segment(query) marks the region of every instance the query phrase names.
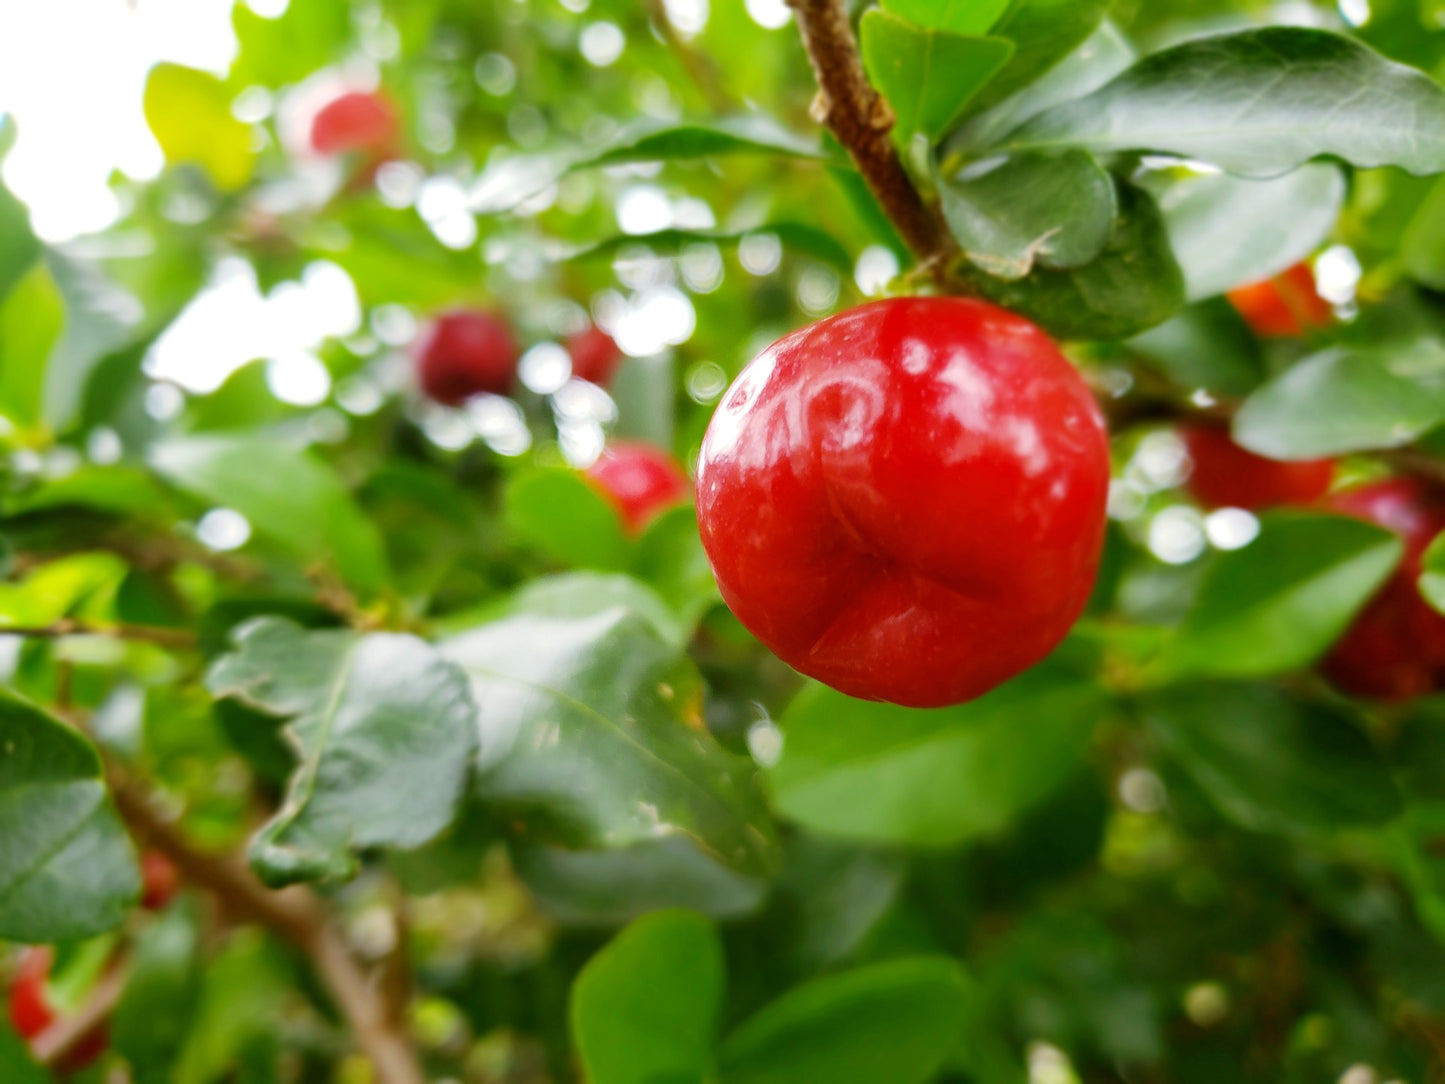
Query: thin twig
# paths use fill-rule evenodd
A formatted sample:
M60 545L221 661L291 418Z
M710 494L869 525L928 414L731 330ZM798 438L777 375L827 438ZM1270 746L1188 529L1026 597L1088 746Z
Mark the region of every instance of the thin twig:
M93 988L84 1004L75 1012L58 1019L35 1038L32 1045L32 1054L41 1065L51 1068L65 1066L96 1033L102 1029L112 1014L126 985L126 969L121 966L112 966L103 975Z
M693 83L707 100L712 109L721 113L729 113L738 109L738 103L724 87L717 67L711 58L699 51L683 38L667 12L665 0L648 0L647 5L649 16L658 36L676 57Z
M820 89L813 110L814 117L831 131L850 155L864 179L904 241L923 266L942 269L958 249L938 214L928 206L909 176L890 136L895 118L890 106L867 81L844 0L787 0L795 10L803 42Z
M9 626L0 624L0 634L34 638L57 638L90 635L125 640L149 642L168 647L183 648L196 646L195 633L185 629L129 624L94 623L71 618L63 618L46 626Z

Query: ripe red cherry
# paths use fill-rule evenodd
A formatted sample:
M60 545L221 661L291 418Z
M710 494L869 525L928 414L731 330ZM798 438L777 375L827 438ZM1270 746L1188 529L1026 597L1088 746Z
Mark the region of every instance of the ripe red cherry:
M749 364L725 395L703 441L698 477L700 533L724 598L740 621L787 663L849 695L919 707L947 705L977 696L1042 659L1064 636L1087 602L1102 546L1109 472L1108 434L1084 381L1041 330L1017 315L980 301L952 298L897 298L870 303L815 323L780 340Z
M1328 508L1386 527L1402 537L1404 550L1400 565L1324 659L1323 671L1338 688L1355 695L1382 700L1402 700L1445 688L1445 618L1426 602L1417 587L1423 553L1437 533L1445 528L1445 503L1410 478L1396 478L1336 493L1325 503Z
M317 153L327 155L354 153L378 162L397 154L399 119L396 109L389 100L377 93L353 91L341 95L326 104L313 117L310 134L311 146Z
M175 898L180 886L180 872L165 855L157 851L146 851L141 857L140 864L143 888L141 902L142 908L152 911L161 911Z
M519 348L508 324L501 316L481 310L454 310L438 315L417 341L414 351L417 378L422 391L432 399L447 405L458 405L471 396L483 392L506 394L512 387L519 355Z
M1285 462L1259 456L1237 445L1223 426L1190 425L1180 431L1192 461L1192 469L1186 484L1188 491L1203 505L1210 508L1229 507L1257 510L1280 505L1312 503L1326 494L1334 477L1335 465L1333 459Z
M1228 292L1227 297L1258 335L1265 337L1297 337L1312 329L1323 328L1330 323L1333 314L1330 304L1319 296L1312 272L1306 264L1298 263L1274 278L1242 286Z
M619 510L629 530L636 534L660 511L687 498L691 484L682 469L667 452L642 442L618 441L612 444L585 473Z
M607 386L625 356L610 335L595 325L589 325L586 329L570 338L565 345L571 358L573 374L579 378L601 386Z
M27 1040L34 1039L54 1023L56 1014L49 1002L46 985L52 960L52 951L46 947L28 948L22 956L9 992L9 1011L10 1021L16 1033Z

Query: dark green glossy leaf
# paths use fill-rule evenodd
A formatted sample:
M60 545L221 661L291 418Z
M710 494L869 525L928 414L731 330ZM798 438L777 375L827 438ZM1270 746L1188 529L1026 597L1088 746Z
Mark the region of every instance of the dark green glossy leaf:
M387 577L384 547L378 530L358 509L344 485L332 468L308 451L291 447L282 441L259 434L243 433L168 439L150 448L149 462L153 469L173 484L201 500L239 511L249 522L254 533L271 538L301 560L327 560L346 581L363 590L377 590Z
M1179 686L1148 699L1144 706L1152 731L1226 818L1247 829L1268 832L1327 831L1349 826L1381 824L1397 816L1401 800L1387 767L1359 727L1341 712L1323 705L1297 701L1278 688L1249 685Z
M980 111L991 107L1033 83L1071 53L1098 28L1110 6L1110 0L1013 0L1011 6L992 28L992 35L1014 42L1016 50L1012 60L975 101L974 108Z
M986 274L1008 280L1023 278L1037 264L1052 269L1076 268L1100 255L1114 226L1117 208L1114 180L1086 152L1070 151L1060 155L1026 154L975 163L958 176L940 183L939 189L944 215L966 258Z
M1264 364L1259 341L1233 306L1220 297L1189 306L1162 324L1129 340L1128 345L1160 369L1177 387L1190 392L1202 388L1215 396L1244 397L1264 380Z
M942 958L918 958L883 963L815 980L789 992L745 1021L724 1043L719 1056L722 1084L793 1084L800 1081L828 1081L837 1084L917 1084L931 1079L957 1041L965 1020L966 994L962 976L955 962Z
M923 26L960 35L973 35L986 33L998 20L1012 0L883 0L882 6L888 12Z
M657 1080L700 1079L710 1074L725 977L722 941L708 920L687 911L666 911L647 916L628 927L587 963L574 983L571 999L571 1027L588 1080L594 1084L648 1084Z
M1264 384L1248 398L1234 418L1233 435L1240 444L1260 454L1283 459L1311 458L1407 444L1445 420L1445 348L1430 338L1391 346L1365 347L1334 346L1309 357Z
M781 760L768 772L771 789L780 812L818 831L876 841L942 846L1001 830L1071 772L1105 706L1101 692L1048 662L975 701L952 708L917 710L851 699L820 685L809 686L791 703L781 722L785 738Z
M627 566L628 544L618 512L592 483L580 472L568 469L539 467L520 472L508 485L506 493L506 521L516 534L564 564L582 568L619 570Z
M140 884L131 844L111 805L96 752L80 734L28 702L0 690L0 938L29 942L50 942L91 936L117 926L137 900Z
M1281 511L1262 517L1259 537L1243 548L1218 555L1203 582L1196 602L1166 651L1161 664L1168 673L1242 677L1264 676L1307 666L1331 645L1394 569L1400 558L1402 544L1398 536L1381 527L1349 517Z
M725 866L753 876L771 870L776 844L752 764L722 749L707 731L701 712L703 687L695 668L644 619L622 604L585 616L560 616L532 610L521 599L510 614L444 642L443 655L463 666L471 677L481 731L476 792L481 800L532 818L543 835L576 849L615 849L668 837L684 837Z
M354 849L372 846L418 847L438 835L454 817L476 743L474 711L464 676L416 637L381 633L358 635L345 630L309 632L282 618L258 618L235 633L236 652L217 661L206 684L216 697L234 697L257 710L292 719L288 731L300 755L284 805L251 844L251 860L263 879L272 884L349 875L355 869Z
M1445 93L1421 72L1387 60L1355 40L1325 31L1298 27L1269 27L1191 40L1148 56L1095 93L1040 114L1004 142L1008 149L1050 149L1075 145L1099 153L1136 150L1167 153L1209 161L1235 174L1267 176L1286 172L1312 159L1330 154L1362 167L1396 165L1418 174L1445 170Z
M1183 276L1171 252L1163 220L1151 197L1127 184L1120 184L1118 194L1120 213L1102 253L1087 265L1071 270L1052 270L1038 266L1022 279L1009 282L966 267L963 274L984 298L1029 317L1053 335L1067 339L1118 339L1135 335L1167 319L1185 304Z
M1329 236L1345 200L1344 174L1333 164L1309 164L1281 177L1259 181L1222 174L1195 174L1150 186L1166 221L1173 252L1185 276L1187 295L1192 301L1220 294L1234 287L1271 278L1312 253Z
M919 132L931 137L941 134L965 106L1007 62L1015 50L1011 42L999 38L968 36L920 25L882 9L865 11L860 23L861 54L867 74L895 112L897 133L904 140Z

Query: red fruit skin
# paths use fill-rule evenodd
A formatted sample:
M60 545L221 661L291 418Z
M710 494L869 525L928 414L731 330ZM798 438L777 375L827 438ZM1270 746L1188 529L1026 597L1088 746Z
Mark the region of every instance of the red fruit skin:
M513 385L520 351L509 325L502 317L482 310L453 310L437 316L415 343L414 357L418 382L424 394L436 401L448 405L459 405L472 395L484 392L506 394Z
M343 94L329 102L317 112L312 121L310 140L313 150L324 155L351 153L362 154L376 163L396 154L400 124L397 111L390 101L376 93L354 91Z
M585 330L570 338L564 346L571 357L573 375L579 378L604 387L610 383L624 356L617 344L605 331L594 325L590 325Z
M780 340L749 364L722 399L703 442L698 473L698 509L702 539L725 600L743 624L790 666L851 696L919 707L943 706L974 698L1042 659L1061 640L1085 606L1095 576L1104 532L1110 456L1104 422L1084 381L1043 332L1021 317L981 301L955 298L895 298L867 304L812 324Z
M620 512L629 531L636 535L660 511L687 499L691 487L688 478L672 457L661 449L642 442L618 441L611 444L601 457L586 471L587 475Z
M1334 314L1329 303L1318 295L1312 271L1305 263L1298 263L1274 278L1228 290L1227 298L1256 333L1263 337L1300 337L1309 330L1327 327Z
M175 898L180 886L180 872L165 855L157 851L146 851L141 857L140 864L143 888L141 902L142 908L151 911L161 911Z
M1185 487L1206 508L1234 507L1255 510L1284 505L1314 503L1327 493L1335 475L1335 462L1329 459L1285 462L1259 456L1237 445L1224 427L1198 425L1181 428L1180 433L1194 465Z
M56 1014L48 1002L46 984L52 960L52 951L44 946L25 950L9 992L9 1019L16 1033L26 1040L34 1039L55 1022Z
M1418 590L1422 554L1438 532L1445 528L1445 505L1411 478L1396 478L1339 492L1324 502L1327 508L1383 526L1400 535L1405 545L1402 560L1394 573L1337 642L1323 662L1323 672L1342 691L1362 697L1386 701L1401 701L1445 688L1445 618L1427 603Z

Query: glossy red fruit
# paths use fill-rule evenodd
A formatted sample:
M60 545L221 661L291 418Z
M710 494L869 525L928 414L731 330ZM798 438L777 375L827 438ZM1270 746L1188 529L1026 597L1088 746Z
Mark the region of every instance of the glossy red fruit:
M1266 337L1298 337L1313 329L1323 328L1330 323L1333 314L1330 304L1319 296L1312 272L1306 264L1300 262L1272 279L1239 287L1228 292L1226 296L1258 335Z
M180 872L165 855L157 851L147 851L141 857L140 866L143 886L141 904L144 909L154 911L162 910L175 898L180 886Z
M585 330L570 338L565 345L571 359L573 374L579 378L601 386L607 386L624 358L622 351L607 333L595 325L589 325Z
M1401 536L1405 547L1400 565L1333 648L1323 663L1324 672L1337 687L1354 695L1384 700L1402 700L1445 688L1445 618L1425 601L1417 586L1423 553L1438 532L1445 528L1445 503L1410 478L1396 478L1336 493L1325 503L1330 509L1384 526Z
M482 310L454 310L437 316L416 342L414 354L418 382L425 395L443 404L458 405L471 396L483 392L506 394L513 386L520 350L508 324L501 316Z
M54 1023L56 1015L49 1002L46 985L52 960L52 950L47 947L25 949L9 991L9 1017L15 1032L27 1040L35 1038Z
M396 109L388 99L377 93L354 91L343 94L329 102L316 113L312 121L310 136L312 148L319 154L329 155L349 153L362 155L374 161L383 160L397 153L400 123Z
M637 533L660 511L687 499L690 489L689 480L681 468L668 453L652 445L641 442L618 441L611 444L599 459L585 472L620 511L629 530Z
M1181 428L1180 433L1193 464L1185 488L1207 508L1233 507L1256 510L1283 505L1312 503L1327 494L1334 477L1334 460L1278 461L1257 455L1237 445L1223 426L1195 425Z
M979 695L1044 658L1067 632L1089 597L1102 545L1109 474L1108 442L1102 418L1083 380L1041 330L1017 315L981 301L953 298L897 298L868 304L817 322L780 340L749 364L725 395L704 439L698 473L698 507L702 538L724 598L742 623L791 666L853 696L921 707L958 703Z

